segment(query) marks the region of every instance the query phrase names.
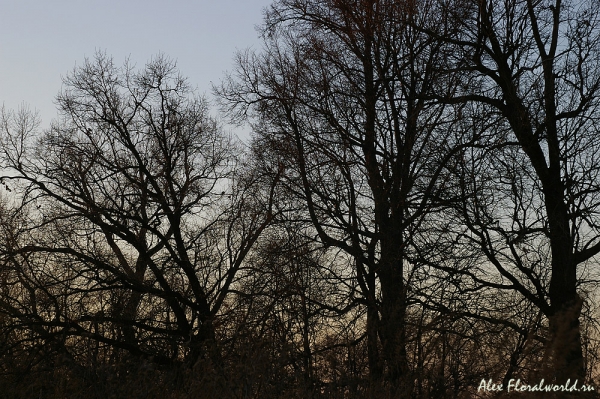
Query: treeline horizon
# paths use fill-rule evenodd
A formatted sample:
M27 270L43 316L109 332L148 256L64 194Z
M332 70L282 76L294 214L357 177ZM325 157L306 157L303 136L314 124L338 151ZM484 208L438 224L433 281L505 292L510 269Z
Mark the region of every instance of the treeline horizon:
M0 112L0 397L13 398L470 398L511 397L505 388L518 379L524 384L596 385L599 375L598 297L600 232L600 4L595 0L422 0L277 0L264 12L261 49L238 52L233 70L213 89L221 118L252 128L247 144L227 132L210 112L211 104L192 89L172 59L159 54L140 69L100 51L68 74L56 99L58 117L45 129L28 107ZM557 392L534 397L597 397L595 392ZM482 381L503 385L503 390L480 389Z

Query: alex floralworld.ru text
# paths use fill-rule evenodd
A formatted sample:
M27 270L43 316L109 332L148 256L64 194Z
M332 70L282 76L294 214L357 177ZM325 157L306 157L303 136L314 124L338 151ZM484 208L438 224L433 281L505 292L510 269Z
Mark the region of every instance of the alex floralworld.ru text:
M557 385L549 384L551 385L545 385L543 378L537 385L522 384L520 379L510 379L506 387L506 392L555 392L559 391L568 392L593 391L595 388L584 385L578 386L578 380L575 380L572 384L570 379L567 380L565 384ZM499 392L505 390L503 384L494 384L490 378L487 382L484 378L479 384L478 391Z

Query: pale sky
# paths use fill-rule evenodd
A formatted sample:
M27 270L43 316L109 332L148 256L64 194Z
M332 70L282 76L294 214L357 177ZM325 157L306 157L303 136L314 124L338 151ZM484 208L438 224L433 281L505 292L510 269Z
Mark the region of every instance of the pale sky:
M234 52L250 47L259 49L261 45L255 26L262 24L263 10L273 1L269 0L25 0L0 0L0 103L13 110L24 103L40 112L43 126L47 126L57 113L53 100L61 88L62 78L98 50L112 56L119 66L128 57L141 68L152 56L161 52L175 60L180 71L199 92L211 99L211 82L217 83L223 78L225 71L233 69Z

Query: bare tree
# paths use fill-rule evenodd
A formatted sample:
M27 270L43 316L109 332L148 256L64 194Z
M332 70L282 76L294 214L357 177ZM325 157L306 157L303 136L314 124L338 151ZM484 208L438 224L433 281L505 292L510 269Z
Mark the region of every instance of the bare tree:
M475 104L486 112L495 123L488 125L466 117L465 122L473 121L469 130L488 131L485 149L465 152L458 185L469 200L462 205L462 224L467 230L460 236L465 245L473 245L496 272L494 276L469 272L474 279L504 291L516 291L524 299L535 305L549 321L550 335L547 345L547 355L551 362L552 377L562 383L570 378L582 380L584 371L579 322L582 305L579 289L584 267L600 250L598 223L598 162L597 127L600 81L597 65L600 53L598 6L594 1L524 1L501 2L483 1L446 4L448 14L462 28L449 38L448 71L464 81L460 90L446 100L453 103Z
M119 68L105 54L98 54L64 78L64 89L57 97L61 118L40 135L24 114L5 112L2 124L2 181L15 193L14 206L27 216L24 229L2 250L3 262L12 265L14 287L21 287L17 295L3 296L0 308L44 339L60 340L79 361L85 357L73 343L80 339L84 348L102 347L104 354L93 355L107 361L122 352L154 362L169 364L184 362L192 366L205 357L219 368L221 362L214 325L242 262L271 218L272 190L267 182L256 189L257 177L245 172L239 144L222 133L216 122L208 116L207 102L195 95L171 61L159 55L139 71L127 64Z
M241 53L237 73L218 90L231 116L253 119L257 137L284 168L282 182L292 195L302 199L320 242L327 246L339 248L352 257L360 296L367 309L368 358L371 375L376 381L384 375L396 387L413 385L406 349L406 316L409 305L410 280L414 270L406 260L411 237L425 214L440 201L445 178L445 163L468 143L453 134L454 109L425 99L432 94L452 91L452 82L439 80L440 42L415 29L414 25L444 28L438 23L434 3L415 4L383 1L315 1L283 0L275 3L267 14L264 33L265 49L259 54Z

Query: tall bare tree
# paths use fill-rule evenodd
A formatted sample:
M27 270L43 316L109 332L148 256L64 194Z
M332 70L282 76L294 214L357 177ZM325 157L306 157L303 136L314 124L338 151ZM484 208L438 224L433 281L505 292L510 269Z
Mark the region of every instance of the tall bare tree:
M462 238L476 245L497 274L483 279L502 290L515 291L540 310L549 321L550 335L547 346L547 359L552 359L551 376L561 383L569 379L582 381L584 370L579 322L583 300L578 290L584 266L600 252L600 232L598 228L598 122L600 100L600 39L598 5L595 1L542 1L524 0L499 2L483 1L444 3L448 16L462 28L449 38L448 71L465 83L447 101L475 105L485 110L495 124L472 123L470 129L486 131L491 135L485 149L464 153L461 184L469 200L462 205L463 222L469 232Z
M416 3L373 0L342 1L280 0L267 13L264 32L265 48L260 54L241 53L237 73L218 90L225 106L233 117L251 117L257 137L284 168L283 178L290 194L302 199L319 240L325 245L339 248L352 257L360 295L367 309L367 331L371 377L377 380L383 376L395 386L412 386L411 371L406 351L406 318L412 269L406 257L412 235L423 217L439 199L445 176L445 162L468 143L453 134L454 112L451 107L426 100L432 93L451 92L451 82L439 80L440 41L422 33L414 25L445 29L437 21L433 2Z
M108 56L99 53L65 77L63 91L56 97L61 117L48 130L38 134L27 115L5 112L2 121L2 181L15 193L15 205L25 216L25 227L2 248L3 261L12 266L11 284L22 287L20 294L2 298L0 309L46 339L62 339L62 345L81 339L90 348L95 342L108 349L104 361L121 351L159 363L185 363L192 365L206 357L218 367L221 360L213 326L242 262L271 218L272 191L268 182L262 181L243 166L240 147L233 139L223 134L215 121L208 116L207 102L195 95L172 61L159 55L139 71L127 64L118 68Z

